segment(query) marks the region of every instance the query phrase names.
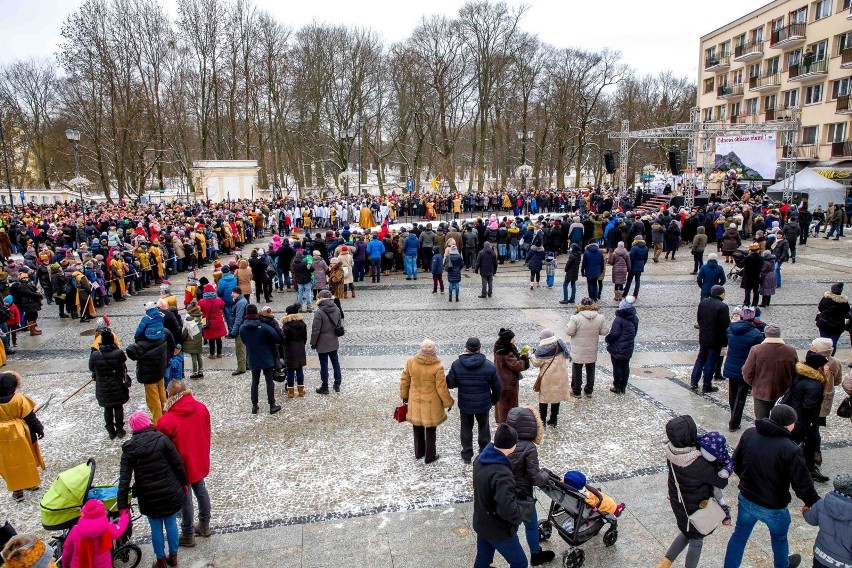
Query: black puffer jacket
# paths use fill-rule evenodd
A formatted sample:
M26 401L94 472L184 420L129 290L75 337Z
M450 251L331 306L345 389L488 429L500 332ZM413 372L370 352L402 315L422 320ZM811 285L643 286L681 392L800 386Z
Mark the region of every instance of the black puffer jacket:
M817 426L820 411L824 397L825 376L818 370L811 367L799 361L796 365L796 376L793 380L787 404L795 410L797 415L796 427L791 435L796 442L804 441L807 432Z
M163 379L166 368L174 350L175 344L170 332L166 329L164 337L158 340L150 340L144 338L129 346L126 351L127 357L137 362L136 369L136 377L138 382L142 384L153 384Z
M842 333L846 328L846 322L849 315L850 305L847 296L830 292L826 292L824 296L820 301L818 305L818 309L819 313L816 318L816 324L819 330L829 334Z
M293 273L296 284L307 284L311 282L312 274L310 274L314 271L313 266L308 266L301 253L297 253L293 262Z
M100 349L91 352L89 362L89 370L94 374L96 399L101 407L112 407L124 405L129 399L129 386L125 384L126 361L127 357L121 349L114 345L100 345Z
M458 388L458 405L460 413L469 414L478 414L487 413L500 398L502 391L502 386L495 367L482 353L465 353L453 362L446 378L448 388L453 389Z
M474 508L472 526L477 535L488 540L504 541L512 537L517 531L518 526L532 513L523 503L518 500L510 460L490 442L474 461L473 472ZM531 500L529 504L534 504Z
M575 282L578 280L582 258L580 251L576 250L572 247L569 251L565 266L565 281L570 282Z
M297 313L285 316L282 322L282 333L284 337L284 364L289 369L296 369L306 366L306 356L307 328L302 315Z
M712 296L701 301L698 307L697 314L697 321L699 328L699 343L701 346L718 349L727 345L727 330L730 324L730 316L728 306L719 298Z
M21 307L23 312L32 313L40 311L42 306L42 294L37 291L34 283L27 281L23 281L19 283L19 289L21 297Z
M165 435L150 427L133 433L132 437L122 445L117 502L119 510L127 508L132 478L133 480L132 492L137 500L140 512L148 517L161 518L170 516L181 509L186 495L183 488L188 482L182 460L172 441Z
M509 457L516 485L516 493L522 497L533 498L533 486L543 487L548 480L548 473L540 468L537 447L542 441L544 429L538 413L529 408L523 407L517 407L510 410L507 417L506 423L518 432L518 441L515 450Z
M688 516L698 510L701 502L713 498L713 487L723 488L727 485L728 479L719 477L716 468L708 461L703 458L697 446L697 428L693 419L687 415L674 418L666 424L666 432L669 442L664 449L669 463L668 472L668 489L670 505L675 516L679 530L689 538L700 538L704 536L696 531L688 521ZM678 496L678 484L682 498Z

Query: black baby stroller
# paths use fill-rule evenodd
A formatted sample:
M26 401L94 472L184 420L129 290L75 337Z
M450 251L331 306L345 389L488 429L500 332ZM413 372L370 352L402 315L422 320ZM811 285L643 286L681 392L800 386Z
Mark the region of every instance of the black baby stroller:
M551 503L546 520L539 522L539 536L542 541L549 540L554 528L563 540L572 547L563 554L563 567L568 568L578 568L584 564L585 553L579 546L597 535L606 524L611 525L603 536L603 544L608 547L616 543L618 537L617 520L614 516L601 513L585 502L585 497L575 489L563 483L561 478L549 472L549 479L546 485L538 489L550 497ZM595 489L586 484L586 490L600 499L602 495Z
M745 251L738 249L732 255L733 261L733 265L729 271L728 278L731 282L737 282L741 277L744 266L746 255Z
M40 510L43 527L48 530L61 530L60 534L53 535L50 544L54 550L54 558L58 567L62 568L61 561L64 545L70 531L77 523L81 515L81 508L90 498L103 501L107 514L111 521L118 520L119 514L116 503L117 499L117 486L93 486L96 467L95 458L89 458L86 463L60 473L40 503ZM124 534L114 542L111 554L114 568L135 568L140 563L142 554L141 549L131 541L133 517Z

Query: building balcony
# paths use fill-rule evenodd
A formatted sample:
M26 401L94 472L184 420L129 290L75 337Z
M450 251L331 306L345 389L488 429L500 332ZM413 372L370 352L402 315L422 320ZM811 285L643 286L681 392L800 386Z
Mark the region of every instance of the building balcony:
M764 52L764 41L753 41L742 45L735 47L734 54L734 62L740 62L749 61L754 59L758 59L762 57Z
M806 40L806 23L795 23L783 27L777 30L771 32L770 48L782 48L802 42Z
M852 141L848 140L844 142L833 142L831 145L831 158L852 158Z
M819 146L815 144L802 144L797 147L795 153L787 146L782 146L782 158L793 158L798 161L813 162L818 160L818 156Z
M731 116L730 123L735 124L754 124L758 122L758 115L754 114L744 114Z
M730 55L725 55L723 56L719 56L709 57L705 59L705 64L704 71L715 71L730 68Z
M788 121L793 120L793 115L792 110L788 109L767 109L764 114L764 119L766 122L781 121Z
M742 84L730 86L721 86L717 88L717 99L730 99L743 96L744 92L744 88Z
M836 101L836 108L835 113L845 115L852 114L852 96L848 95L839 96Z
M757 77L751 77L749 80L749 90L756 92L767 90L776 89L780 87L781 83L781 76L779 72L775 74Z
M826 58L821 60L808 63L800 63L788 66L788 81L795 82L806 82L812 80L816 80L824 78L828 73L828 59Z
M852 69L852 47L845 49L841 51L840 55L841 59L841 65L840 65L842 69Z

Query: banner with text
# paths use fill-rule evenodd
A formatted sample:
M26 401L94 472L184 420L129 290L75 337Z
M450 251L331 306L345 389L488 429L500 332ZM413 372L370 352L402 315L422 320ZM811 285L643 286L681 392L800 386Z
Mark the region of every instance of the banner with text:
M731 169L739 169L744 179L758 179L771 180L775 178L777 166L776 149L776 133L767 133L763 134L757 134L715 137L715 168L726 172Z

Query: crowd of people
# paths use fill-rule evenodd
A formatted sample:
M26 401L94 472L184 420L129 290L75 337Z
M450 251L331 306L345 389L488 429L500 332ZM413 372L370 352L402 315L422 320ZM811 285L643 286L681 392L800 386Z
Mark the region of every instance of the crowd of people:
M304 397L308 345L320 361L319 395L342 391L342 375L338 352L344 333L344 303L369 274L373 285L397 270L410 282L429 272L433 294L446 293L450 302L460 302L462 273L469 270L481 276L480 299L493 298L495 274L506 264L523 263L531 291L554 284L563 265L562 305L577 304L560 339L552 329L542 330L537 347L517 347L512 329L499 329L491 362L474 336L445 375L436 344L427 339L403 369L399 389L413 432L414 457L428 464L439 460L436 431L454 405L459 407L461 460L474 465L474 529L478 534L476 567L489 566L496 550L514 567L527 566L516 532L524 524L533 566L553 561L554 553L539 546L531 488L547 484L551 473L539 467L536 449L547 427L557 428L561 403L594 395L599 342L603 339L613 367L612 394L625 395L640 322L638 300L643 272L662 260L673 262L681 248L690 250L698 294L697 324L699 349L691 377L691 388L715 393L714 379L729 380L730 431L738 431L749 394L753 395L756 427L746 431L732 457L724 455L724 436L700 437L690 416L676 418L666 426L670 498L680 533L659 565L665 568L687 547L687 566L697 566L704 536L689 520L703 502L713 498L730 524L730 509L721 493L732 472L740 477L739 513L724 565L738 566L752 526L758 519L770 525L776 567L798 565L787 557L784 517L790 485L811 511L805 519L821 526L837 520L838 503L852 508L848 476L836 476L835 489L820 500L812 483L830 481L822 472L819 428L832 409L834 387L840 384L852 395L852 373L843 378L840 362L834 356L840 335L850 329L850 307L841 282L832 286L818 306L818 331L804 362L782 341L780 327L760 319L782 282L783 267L826 221L829 237L843 235L843 207L810 213L806 204L713 203L692 209L638 210L605 194L593 191L455 196L394 196L390 199L288 200L163 206L132 204L103 205L84 211L75 206L37 206L0 215L0 288L3 294L0 363L15 352L18 331L37 335L42 301L57 305L59 318L98 319L89 362L109 439L124 438L118 501L122 510L128 506L131 481L141 510L151 525L156 568L177 564L178 546L195 546L195 535L210 536L210 498L203 482L210 470L210 415L184 382L183 357L191 359L190 381L204 379L204 359L222 358L223 340L234 340L237 376L251 371L250 409L257 414L262 376L270 415L280 412L273 383L285 381L287 398ZM45 434L18 374L0 372L0 414L7 417L2 433L12 453L0 461L0 472L16 501L40 483L36 469L43 464L36 440ZM156 285L159 299L147 302L133 338L124 349L101 309ZM820 534L814 567L851 561L848 543L836 543L827 528ZM135 379L144 387L147 410L123 417L131 391L125 360L136 360ZM538 408L519 408L520 378L535 367ZM95 504L82 517L97 520L103 542L123 532L124 515L110 527ZM745 301L730 312L724 285L739 279ZM608 274L616 307L611 320L599 308ZM589 503L618 517L625 506L592 494ZM277 294L296 293L278 320L272 310ZM584 492L583 472L567 472L562 481ZM13 550L41 549L36 541L19 539ZM418 223L392 224L409 214L424 219ZM576 282L585 277L587 292L577 299ZM198 503L199 523L195 524L192 491ZM720 265L720 256L733 265L728 273ZM772 460L761 453L776 445ZM492 439L491 410L497 427ZM715 242L718 253L704 253Z

